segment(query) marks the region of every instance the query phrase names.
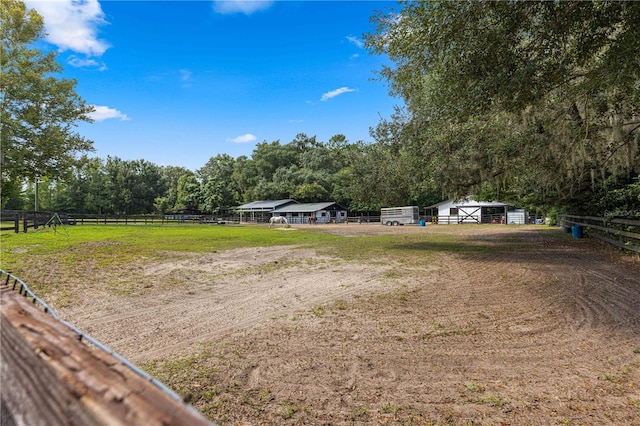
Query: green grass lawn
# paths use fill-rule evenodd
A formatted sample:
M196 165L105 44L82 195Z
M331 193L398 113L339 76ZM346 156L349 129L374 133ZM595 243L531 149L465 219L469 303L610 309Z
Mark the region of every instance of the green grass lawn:
M1 264L3 269L15 268L37 255L58 254L62 255L66 252L75 250L79 247L104 247L116 257L129 256L152 256L159 251L209 252L243 247L296 244L310 244L333 239L330 235L298 231L292 232L281 232L258 226L218 226L196 225L139 225L125 226L84 225L59 227L54 231L51 227L25 233L2 232ZM80 261L91 256L93 251L89 249L78 253L75 260Z
M175 225L82 225L40 229L26 233L15 233L8 231L1 233L0 269L10 272L22 280L44 300L63 292L68 303L72 303L72 293L104 285L100 280L108 279L108 285L120 289L133 287L125 282L136 282L142 267L151 263L181 257L247 247L286 245L314 249L320 254L371 264L392 264L413 267L424 266L440 252L474 256L480 255L494 248L482 242L471 241L462 234L422 232L387 235L375 235L340 236L330 234L321 227L298 229L270 229L265 225L211 225L179 224Z
M464 235L423 233L375 236L356 236L342 237L323 232L321 227L310 229L270 229L266 226L248 225L244 226L190 225L88 225L51 228L44 228L26 233L15 233L8 231L1 233L0 268L16 273L29 268L29 264L40 260L44 257L56 256L60 262L81 263L85 261L112 263L129 262L163 256L166 251L198 253L206 253L244 247L291 245L314 247L322 252L347 259L386 259L416 255L422 257L433 251L462 252L482 252L490 248L476 242L465 241Z
M98 277L113 276L115 270L125 281L128 274L133 281L140 266L172 256L179 259L180 254L207 253L236 248L281 245L314 246L337 239L337 237L322 233L293 230L278 230L256 225L239 226L199 225L89 225L46 228L18 234L8 231L0 233L0 269L10 272L25 282L36 294L45 299L61 291L64 283L73 283L71 289L64 285L66 292L80 291L95 285L101 285Z

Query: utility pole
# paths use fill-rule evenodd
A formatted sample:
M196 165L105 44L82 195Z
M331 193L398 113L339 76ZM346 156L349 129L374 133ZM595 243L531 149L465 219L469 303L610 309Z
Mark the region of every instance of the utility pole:
M37 211L38 211L39 207L39 175L36 175L35 182L35 195L34 210Z

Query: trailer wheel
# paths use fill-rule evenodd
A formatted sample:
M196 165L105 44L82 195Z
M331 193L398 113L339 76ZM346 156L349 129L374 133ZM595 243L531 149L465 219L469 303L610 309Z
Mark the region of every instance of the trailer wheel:
M391 226L394 224L390 221L388 221L384 224L387 226Z
M393 221L393 226L399 226L399 222L397 221Z

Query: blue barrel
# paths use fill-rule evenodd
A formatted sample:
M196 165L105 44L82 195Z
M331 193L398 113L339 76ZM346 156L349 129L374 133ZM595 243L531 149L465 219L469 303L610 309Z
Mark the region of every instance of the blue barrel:
M572 229L572 237L575 238L582 238L583 234L583 226L579 225L573 225L571 229Z
M419 222L419 226L425 226L425 220L420 220Z

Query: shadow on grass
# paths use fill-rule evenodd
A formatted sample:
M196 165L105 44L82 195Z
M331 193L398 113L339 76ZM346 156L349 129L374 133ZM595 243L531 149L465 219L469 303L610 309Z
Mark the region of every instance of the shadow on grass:
M421 252L433 254L444 253L468 257L469 260L490 258L491 261L508 263L517 262L536 263L548 265L569 263L573 260L593 257L601 259L603 250L602 244L598 241L586 238L576 239L559 229L553 228L542 228L538 229L514 229L509 232L500 232L470 235L458 234L453 235L441 234L424 234L423 239L419 241L398 241L388 244L389 251L407 252Z

